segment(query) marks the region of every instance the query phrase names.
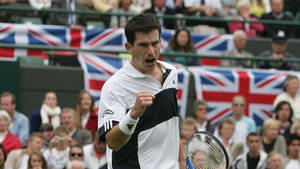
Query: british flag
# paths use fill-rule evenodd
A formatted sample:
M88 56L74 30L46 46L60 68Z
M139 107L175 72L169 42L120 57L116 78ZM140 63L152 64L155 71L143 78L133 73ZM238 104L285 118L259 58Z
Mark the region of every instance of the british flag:
M209 108L209 112L208 117L211 122L215 124L221 119L232 115L231 104L233 96L239 94L245 96L247 101L245 114L256 121L257 125L261 125L264 119L271 117L273 109L272 105L275 98L278 94L283 92L282 87L283 81L289 73L299 76L299 74L292 72L277 71L253 69L228 69L222 68L194 67L189 67L189 69L193 74L195 78L196 93L197 99L202 99L208 102Z

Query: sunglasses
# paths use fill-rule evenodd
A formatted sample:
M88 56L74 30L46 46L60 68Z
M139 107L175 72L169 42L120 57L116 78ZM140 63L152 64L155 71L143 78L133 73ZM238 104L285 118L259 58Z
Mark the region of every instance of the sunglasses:
M80 157L84 155L81 153L71 153L70 155L73 157L77 156Z
M244 104L240 104L234 103L233 106L238 107L238 106L243 107L246 105Z

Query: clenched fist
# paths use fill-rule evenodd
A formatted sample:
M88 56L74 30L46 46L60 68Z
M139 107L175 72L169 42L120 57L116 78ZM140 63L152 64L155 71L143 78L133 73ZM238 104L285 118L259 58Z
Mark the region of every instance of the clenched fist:
M152 95L150 91L142 91L138 93L137 96L135 104L131 112L131 118L136 119L137 119L141 116L142 116L145 111L147 107L153 104L153 99L156 97Z

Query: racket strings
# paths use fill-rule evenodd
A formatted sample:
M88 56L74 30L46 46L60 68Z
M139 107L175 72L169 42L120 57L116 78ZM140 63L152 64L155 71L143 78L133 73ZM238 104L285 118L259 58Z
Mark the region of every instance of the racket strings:
M194 167L194 169L225 169L226 167L226 162L225 155L222 148L220 146L215 140L210 137L204 136L206 137L201 137L201 135L197 135L197 137L195 137L191 140L187 146L187 150L186 154L189 158L191 160L192 164Z

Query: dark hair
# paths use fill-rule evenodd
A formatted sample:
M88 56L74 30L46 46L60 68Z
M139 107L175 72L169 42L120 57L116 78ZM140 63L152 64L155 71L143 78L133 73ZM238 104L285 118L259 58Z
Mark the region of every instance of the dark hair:
M57 93L56 95L55 91L49 91L47 92L43 95L43 99L42 102L44 102L46 98L46 97L49 93L53 93L57 99Z
M260 138L260 135L259 134L255 132L252 132L248 134L247 136L247 140L250 138L248 137L255 136L259 136Z
M275 119L278 120L279 120L278 114L277 114L281 109L283 105L288 105L288 106L290 110L290 115L288 120L290 121L288 122L292 122L293 115L293 113L294 115L293 110L290 103L286 101L282 101L278 103L275 108Z
M53 131L54 130L52 124L48 123L43 123L45 124L42 124L39 130L39 132L42 132L40 133L47 131Z
M69 155L71 155L71 150L74 148L80 148L82 151L84 157L84 152L83 147L79 144L75 144L70 146Z
M6 153L2 144L0 144L0 149L3 153L4 157L4 163L6 161L7 157Z
M174 35L171 39L169 43L169 45L173 50L178 51L181 49L182 49L186 52L188 52L194 50L194 44L191 37L189 30L188 30L184 28L180 28L182 29L177 29ZM186 45L182 47L178 44L177 38L180 32L181 32L183 31L187 32L188 36L188 41Z
M125 34L128 42L133 45L135 40L135 36L137 32L148 33L154 30L158 30L159 32L159 38L161 34L161 26L157 19L151 14L147 14L149 13L145 14L140 14L135 16L128 21L125 27Z
M291 80L295 79L299 80L299 78L297 76L293 75L288 75L285 79L283 83L283 90L286 92L288 84L289 84Z
M28 162L28 169L32 169L31 160L33 155L35 155L39 157L42 161L43 165L42 164L42 169L48 169L47 161L45 159L42 153L41 152L33 151L30 155Z
M294 140L296 140L300 141L300 137L299 136L295 134L291 134L289 138L288 137L286 144L287 142L287 146L291 145Z

